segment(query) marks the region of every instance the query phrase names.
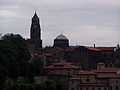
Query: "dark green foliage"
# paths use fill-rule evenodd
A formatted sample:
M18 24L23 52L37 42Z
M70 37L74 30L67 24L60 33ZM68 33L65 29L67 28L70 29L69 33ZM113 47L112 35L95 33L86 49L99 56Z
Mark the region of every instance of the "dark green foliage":
M35 74L38 75L43 74L44 73L43 66L44 65L43 62L42 57L38 55L36 55L33 60L33 63L35 67L34 70L35 68Z
M43 90L43 86L38 84L36 85L35 86L35 90Z
M44 69L43 68L44 64L42 58L43 60L42 56L38 55L35 56L32 62L29 63L28 61L30 57L30 53L29 53L27 44L26 42L20 35L16 34L8 34L4 36L3 36L1 41L0 39L0 90L32 90L62 90L60 85L55 82L56 81L49 80L44 83L40 85L35 85L34 82L34 76L38 75L39 76L45 73ZM16 80L19 77L17 76L27 77L25 76L29 77L29 83L17 83ZM7 76L8 76L13 79L14 79L13 83L9 83L5 84L5 81Z
M49 80L45 82L46 88L47 86L46 90L63 90L63 86L59 83L56 83L56 82L52 80Z
M6 69L2 66L0 64L0 86L3 86L5 81L6 75Z
M63 90L63 87L62 86L60 87L59 88L55 81L49 80L47 81L43 84L37 84L23 83L13 83L7 86L3 87L1 85L0 90L4 89L5 90ZM59 83L59 85L60 85L60 84Z
M27 75L29 70L28 69L28 62L27 62L30 57L30 53L29 53L27 44L26 42L20 35L16 34L7 34L3 36L0 41L0 63L1 61L0 66L0 81L3 85L4 84L5 78L3 78L3 76L6 77L6 76L10 76L10 77L15 79L16 78L20 75L23 76Z
M29 65L27 61L25 60L20 60L19 62L18 60L20 70L18 71L20 71L19 75L22 76L28 76L29 74Z
M28 60L30 58L30 54L27 48L28 47L26 42L25 39L22 39L24 38L17 34L7 34L3 36L2 39L3 40L13 44L14 45L18 55L17 58L19 60L23 59L24 60Z
M18 61L13 57L12 57L8 60L10 61L10 65L9 69L8 74L11 78L16 79L18 76L20 72L20 69Z

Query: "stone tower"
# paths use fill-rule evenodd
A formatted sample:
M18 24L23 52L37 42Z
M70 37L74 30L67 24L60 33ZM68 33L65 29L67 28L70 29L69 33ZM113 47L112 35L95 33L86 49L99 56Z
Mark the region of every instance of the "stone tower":
M41 30L39 21L39 17L37 16L36 11L33 17L32 16L32 21L30 31L30 41L32 45L33 45L35 50L42 49L42 45L41 34Z

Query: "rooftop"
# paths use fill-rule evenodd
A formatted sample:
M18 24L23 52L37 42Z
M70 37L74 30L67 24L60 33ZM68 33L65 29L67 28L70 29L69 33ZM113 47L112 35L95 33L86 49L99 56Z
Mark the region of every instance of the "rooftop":
M44 67L47 69L79 69L79 67L72 65L70 64L72 63L64 62L60 62L58 63L54 63L50 66Z
M85 71L83 72L78 73L81 75L87 75L85 74L94 75L98 74L92 71Z
M107 86L109 84L107 83L80 83L80 86Z
M57 36L56 39L61 40L67 40L66 36L62 34L61 34Z
M99 74L98 73L97 78L118 78L116 77L120 78L120 74Z
M102 51L106 51L113 50L116 48L114 47L95 47L98 49Z

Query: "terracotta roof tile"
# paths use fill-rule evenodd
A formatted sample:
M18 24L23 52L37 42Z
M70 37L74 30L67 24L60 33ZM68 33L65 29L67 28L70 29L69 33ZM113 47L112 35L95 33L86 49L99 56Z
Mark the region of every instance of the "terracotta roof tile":
M114 47L97 47L95 48L99 49L103 51L105 51L108 50L106 51L110 50L114 50L116 48Z
M97 78L120 78L120 74L99 74L98 73Z
M69 80L80 80L80 78L69 78Z
M81 72L78 74L82 75L86 75L87 74L92 75L96 75L97 73L90 71L84 71L86 72Z
M93 47L87 46L82 46L90 50L97 51L101 51L101 50Z
M104 72L103 73L107 72L105 73L109 72L108 73L112 72L116 72L120 71L120 68L104 68L106 69L94 70L91 71L98 73Z
M51 56L53 55L49 53L45 53L42 55L47 56Z
M44 67L47 69L79 69L79 67L69 64L71 63L65 62L67 63L63 62L58 62L60 63L54 63L50 66Z
M77 48L79 47L77 46L72 46L67 48L66 47L66 51L73 51Z
M78 85L83 86L107 86L109 84L107 83L81 83Z
M103 65L104 64L105 66L105 63L101 62L97 63L98 64L102 64Z
M58 49L56 50L64 51L62 48L58 47L53 47L53 49Z

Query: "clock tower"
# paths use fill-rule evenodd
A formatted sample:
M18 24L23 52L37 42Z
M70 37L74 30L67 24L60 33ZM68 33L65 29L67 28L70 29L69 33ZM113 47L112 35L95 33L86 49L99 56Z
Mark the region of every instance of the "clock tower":
M34 17L33 15L31 24L30 33L30 41L32 45L33 45L35 50L42 49L42 45L41 34L41 29L39 21L39 17L37 15L35 11Z

